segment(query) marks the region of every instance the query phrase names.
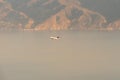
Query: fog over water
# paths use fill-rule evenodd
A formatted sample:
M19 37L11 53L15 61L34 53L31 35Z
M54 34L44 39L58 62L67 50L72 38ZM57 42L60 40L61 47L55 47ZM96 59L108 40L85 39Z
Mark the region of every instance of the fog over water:
M0 80L120 80L120 75L119 77L120 71L120 42L120 36L119 38L120 32L112 32L82 31L65 31L67 32L62 31L58 32L46 31L44 32L24 32L4 33L0 33ZM52 40L48 37L52 36L55 36L58 35L61 37L59 40Z

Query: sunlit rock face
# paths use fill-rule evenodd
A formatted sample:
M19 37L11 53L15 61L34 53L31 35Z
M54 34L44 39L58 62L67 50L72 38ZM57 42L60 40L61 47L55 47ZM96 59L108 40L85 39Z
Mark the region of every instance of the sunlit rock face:
M109 24L107 27L108 30L120 30L120 20L118 20L114 22Z
M96 30L108 28L108 24L106 18L101 14L95 11L93 11L83 7L81 4L80 0L0 0L0 25L2 30L4 29L8 29L8 28L12 30L13 29L26 29L41 30L78 30L93 30L98 29ZM111 25L114 26L112 22L109 26Z

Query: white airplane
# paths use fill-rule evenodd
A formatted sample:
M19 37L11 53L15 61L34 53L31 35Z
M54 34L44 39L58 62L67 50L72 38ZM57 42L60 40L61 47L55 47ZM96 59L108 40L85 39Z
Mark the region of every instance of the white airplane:
M55 40L57 40L61 38L59 36L55 37L51 36L50 39Z

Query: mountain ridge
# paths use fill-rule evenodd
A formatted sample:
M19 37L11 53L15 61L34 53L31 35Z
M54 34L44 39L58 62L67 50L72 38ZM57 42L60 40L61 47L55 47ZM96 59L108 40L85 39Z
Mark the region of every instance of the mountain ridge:
M114 30L120 29L119 28L120 24L119 20L111 23L108 23L105 17L99 13L88 9L81 6L81 4L79 0L26 0L24 3L24 0L18 1L22 4L18 4L16 7L17 1L13 0L9 0L5 1L6 0L0 0L0 5L1 3L0 10L0 30L5 30L10 29L10 30L14 29L19 30L34 30L38 31L43 30L80 30L107 30L111 28ZM16 1L16 5L15 3Z

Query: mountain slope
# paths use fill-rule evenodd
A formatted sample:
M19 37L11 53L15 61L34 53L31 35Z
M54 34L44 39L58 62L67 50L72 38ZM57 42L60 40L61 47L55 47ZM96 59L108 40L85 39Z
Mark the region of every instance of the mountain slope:
M107 27L108 30L120 30L120 20L116 20L118 21L115 21L109 24Z
M91 10L96 11L100 13L104 16L106 17L108 23L114 22L115 21L119 19L120 19L120 8L119 10L120 6L120 0L79 0L82 4L82 6Z
M20 29L21 29L25 27L25 25L27 25L29 21L29 19L26 14L22 13L24 12L17 11L13 9L11 4L3 0L1 0L0 3L1 7L0 5L0 29L3 30L12 30L17 29L15 30Z
M120 25L119 22L120 21L114 22L109 23L104 16L99 13L88 9L82 6L81 5L80 0L0 0L0 28L1 30L5 29L5 30L9 29L11 30L18 29L16 30L22 29L20 30L25 29L42 30L67 30L71 29L82 30L89 30L98 29L96 30L108 29L111 24L113 28L115 26L112 24L118 24L118 26Z
M106 19L100 14L96 12L91 11L85 8L81 7L79 1L75 0L77 1L73 0L63 0L63 3L62 0L59 0L59 1L63 6L64 4L64 8L62 9L58 12L46 20L44 23L37 25L36 30L46 30L48 29L53 30L57 30L72 29L97 29L103 26L104 24L105 22L106 24Z

